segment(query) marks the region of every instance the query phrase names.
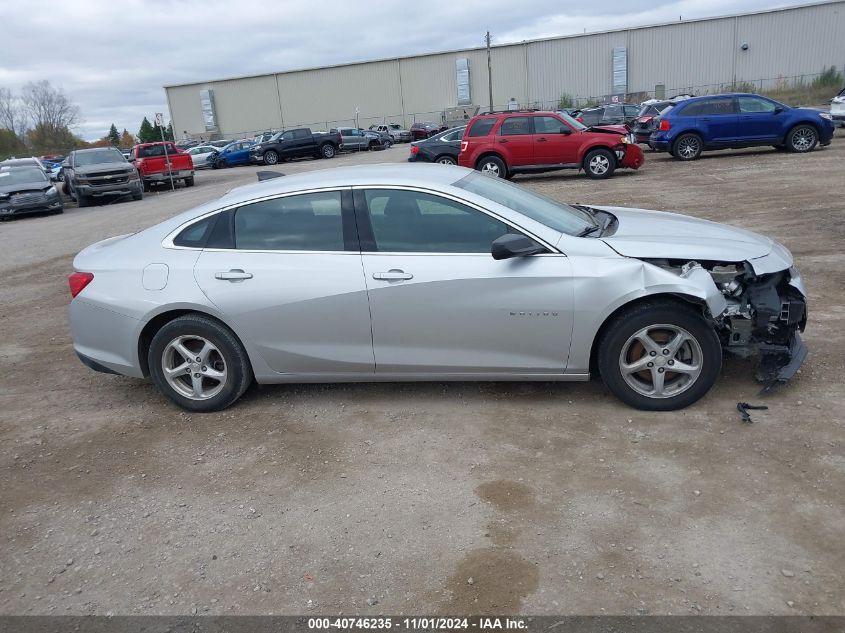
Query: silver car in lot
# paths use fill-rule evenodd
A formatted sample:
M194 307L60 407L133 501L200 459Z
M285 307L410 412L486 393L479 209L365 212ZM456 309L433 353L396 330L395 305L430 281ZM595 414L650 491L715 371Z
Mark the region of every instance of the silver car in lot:
M240 187L217 199L143 231L98 242L77 255L71 277L70 322L76 353L92 369L139 378L150 376L165 395L190 411L215 411L233 404L251 384L353 381L492 380L585 381L596 371L611 391L628 405L652 411L684 408L704 395L718 378L723 352L761 356L760 378L771 388L795 373L807 354L799 334L806 322L805 289L788 250L777 242L752 232L671 213L564 204L469 169L439 165L375 165L310 172Z

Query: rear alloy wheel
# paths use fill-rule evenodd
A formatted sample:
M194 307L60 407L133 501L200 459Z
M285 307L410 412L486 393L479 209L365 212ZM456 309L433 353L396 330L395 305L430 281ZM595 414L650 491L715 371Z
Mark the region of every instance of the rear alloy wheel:
M633 407L645 410L673 410L685 407L700 399L713 385L721 368L721 345L714 329L693 308L671 303L642 303L620 313L608 327L599 345L598 360L601 376L606 385L620 400Z
M481 159L475 168L483 174L499 178L507 178L507 170L503 161L499 158L495 156L488 156Z
M587 154L584 159L583 166L585 173L589 178L596 179L604 179L612 176L616 167L616 157L612 152L606 149L595 149Z
M335 147L330 143L325 143L321 148L321 153L324 158L329 159L333 158L336 153Z
M456 165L457 163L453 157L449 156L439 156L435 162L439 164L450 165Z
M696 160L700 157L703 147L701 138L696 134L689 133L682 135L675 141L673 155L678 159L684 161Z
M276 165L279 161L279 156L274 150L270 150L264 153L263 158L265 164L270 165Z
M818 142L818 132L812 125L803 124L795 127L788 133L786 141L787 148L792 152L801 153L805 153L813 150Z
M161 328L153 338L148 355L148 360L151 376L162 393L177 404L190 411L207 412L221 410L233 404L244 392L252 381L254 375L244 348L231 331L215 320L196 314L189 314L173 320Z

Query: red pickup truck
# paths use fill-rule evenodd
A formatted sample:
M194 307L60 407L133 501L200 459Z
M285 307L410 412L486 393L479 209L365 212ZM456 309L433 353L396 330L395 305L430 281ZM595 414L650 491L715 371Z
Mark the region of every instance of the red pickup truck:
M129 160L137 169L142 179L145 191L149 191L153 184L170 184L171 175L174 181L183 180L186 187L194 186L194 169L191 156L178 149L173 142L158 142L135 145L130 151Z

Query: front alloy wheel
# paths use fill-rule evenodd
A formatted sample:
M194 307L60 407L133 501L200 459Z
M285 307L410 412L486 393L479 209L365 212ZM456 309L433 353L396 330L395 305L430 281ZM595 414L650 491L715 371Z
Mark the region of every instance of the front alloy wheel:
M713 327L695 307L676 302L648 301L639 303L621 311L605 328L598 349L598 367L603 381L613 394L628 405L643 410L664 411L680 409L700 399L714 384L721 367L722 350L719 339Z
M264 153L263 158L265 164L270 165L274 165L278 163L279 156L274 150L270 150Z
M809 125L799 125L789 132L787 142L787 146L792 152L801 153L805 153L813 150L818 142L818 134L815 128Z

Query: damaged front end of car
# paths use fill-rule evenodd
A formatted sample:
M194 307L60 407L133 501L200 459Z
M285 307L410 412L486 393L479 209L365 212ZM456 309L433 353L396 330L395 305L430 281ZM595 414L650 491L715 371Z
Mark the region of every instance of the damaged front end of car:
M806 293L801 277L795 267L769 272L771 262L753 261L737 262L689 261L650 258L649 263L691 279L696 275L701 284L705 270L723 299L723 303L710 296L707 302L708 311L725 352L742 357L760 356L760 366L755 378L764 384L761 394L770 392L794 376L807 357L807 349L800 336L806 325L807 316Z

